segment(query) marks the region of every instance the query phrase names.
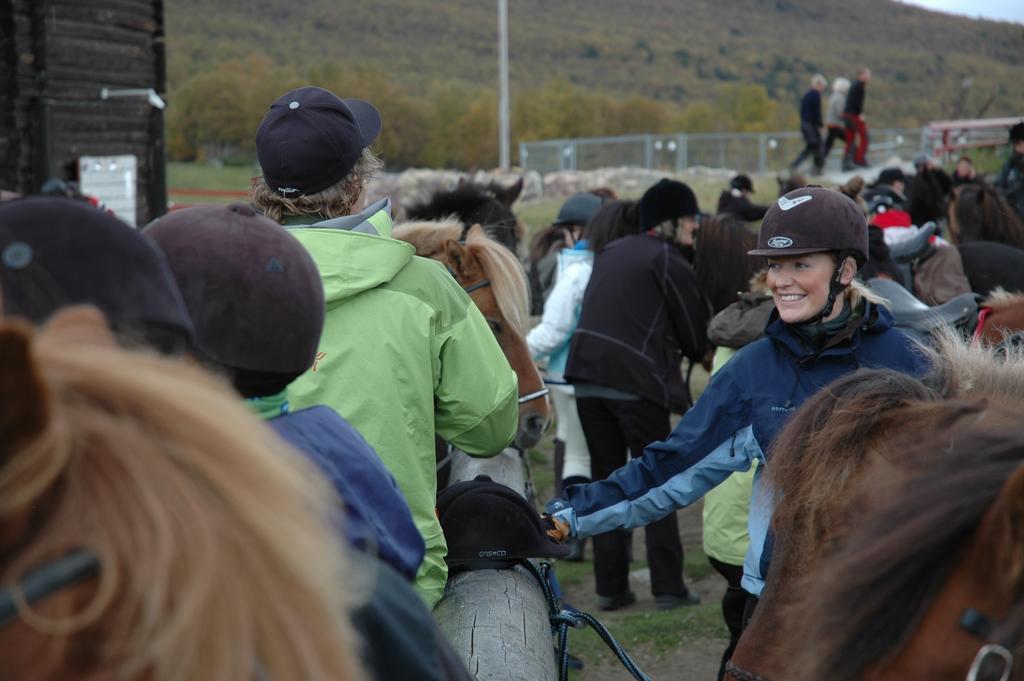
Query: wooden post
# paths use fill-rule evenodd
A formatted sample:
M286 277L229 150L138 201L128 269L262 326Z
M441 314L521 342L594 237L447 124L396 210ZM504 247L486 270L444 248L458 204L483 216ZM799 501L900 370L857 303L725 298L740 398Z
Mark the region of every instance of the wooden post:
M477 570L458 573L449 577L444 596L434 609L435 619L475 678L480 681L554 681L558 675L546 600L534 577L521 567L506 570ZM471 457L460 451L453 452L450 484L485 474L525 495L526 483L524 468L517 450L507 449L495 457L483 459Z

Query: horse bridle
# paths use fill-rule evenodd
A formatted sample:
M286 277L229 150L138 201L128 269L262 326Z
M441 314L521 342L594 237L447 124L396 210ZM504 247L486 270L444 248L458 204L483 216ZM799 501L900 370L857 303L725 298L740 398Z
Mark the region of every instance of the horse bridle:
M1024 637L1024 599L1016 603L1007 618L997 623L984 614L972 608L966 609L959 621L960 627L972 635L984 642L977 652L968 671L966 681L1008 681L1013 670L1014 660L1013 650L1019 645Z
M19 604L31 605L45 599L67 587L94 577L99 571L99 561L92 553L84 549L77 549L67 554L44 564L30 572L15 585L0 590L0 629L9 624L19 616Z
M541 389L518 397L518 404L521 405L547 396L551 392L545 387ZM490 287L492 283L490 279L486 278L468 286L463 286L463 290L468 294L486 287ZM448 271L455 277L454 272Z

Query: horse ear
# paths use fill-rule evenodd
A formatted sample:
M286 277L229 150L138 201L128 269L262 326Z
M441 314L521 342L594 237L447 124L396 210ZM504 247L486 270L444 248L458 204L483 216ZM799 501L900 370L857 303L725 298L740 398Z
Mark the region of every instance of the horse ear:
M32 329L16 321L9 321L0 326L0 466L20 447L35 439L43 432L50 418L48 392L36 365L32 352Z
M467 230L466 237L467 240L474 239L488 239L490 238L481 224L476 223Z
M443 249L444 260L448 267L452 272L457 280L462 280L461 274L464 271L466 258L468 254L467 249L462 244L455 240L449 239L444 242Z
M476 258L466 246L455 240L447 240L444 244L444 255L445 261L458 282L462 284L480 279L481 268Z
M506 208L511 208L512 204L517 200L521 193L524 185L524 179L521 175L515 184L509 187L500 189L495 192L497 198Z

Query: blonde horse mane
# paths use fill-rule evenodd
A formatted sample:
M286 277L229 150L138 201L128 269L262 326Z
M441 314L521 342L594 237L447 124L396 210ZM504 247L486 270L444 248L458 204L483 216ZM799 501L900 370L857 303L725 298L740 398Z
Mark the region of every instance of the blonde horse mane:
M502 316L523 335L529 330L529 287L521 264L514 254L502 245L488 237L480 226L474 225L466 235L465 247L479 262L486 276L490 281L497 305ZM406 241L416 247L416 254L444 262L444 243L449 240L459 240L463 226L457 221L445 220L436 222L411 222L394 227L394 238Z
M931 368L924 381L948 399L963 399L981 397L1004 399L1011 403L1024 404L1024 349L1014 346L997 349L981 343L973 343L953 329L943 329L935 334L934 347L924 349L928 356Z
M1024 293L1020 292L1010 292L1001 287L997 287L991 291L985 299L979 305L995 309L1003 309L1024 303Z
M94 553L101 565L95 584L82 584L89 601L54 597L35 606L20 605L21 630L49 641L56 657L64 638L88 640L99 670L111 670L110 678L144 678L161 681L285 679L358 681L363 678L348 621L343 560L330 520L338 502L309 464L258 421L227 386L191 365L116 347L98 312L80 308L61 315L41 334L9 322L0 327L0 346L20 357L0 358L0 413L31 412L35 418L18 425L0 420L7 436L21 436L0 444L0 527L8 531L35 509L49 509L18 556L0 575L3 586L11 586L34 568L79 547Z

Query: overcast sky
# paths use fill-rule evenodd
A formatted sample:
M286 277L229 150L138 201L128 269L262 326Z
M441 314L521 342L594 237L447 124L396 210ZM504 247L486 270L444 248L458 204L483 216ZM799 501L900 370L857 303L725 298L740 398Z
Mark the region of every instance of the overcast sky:
M1008 21L1024 24L1024 0L905 0L906 2L934 10L964 15L976 18L980 17L990 19Z

